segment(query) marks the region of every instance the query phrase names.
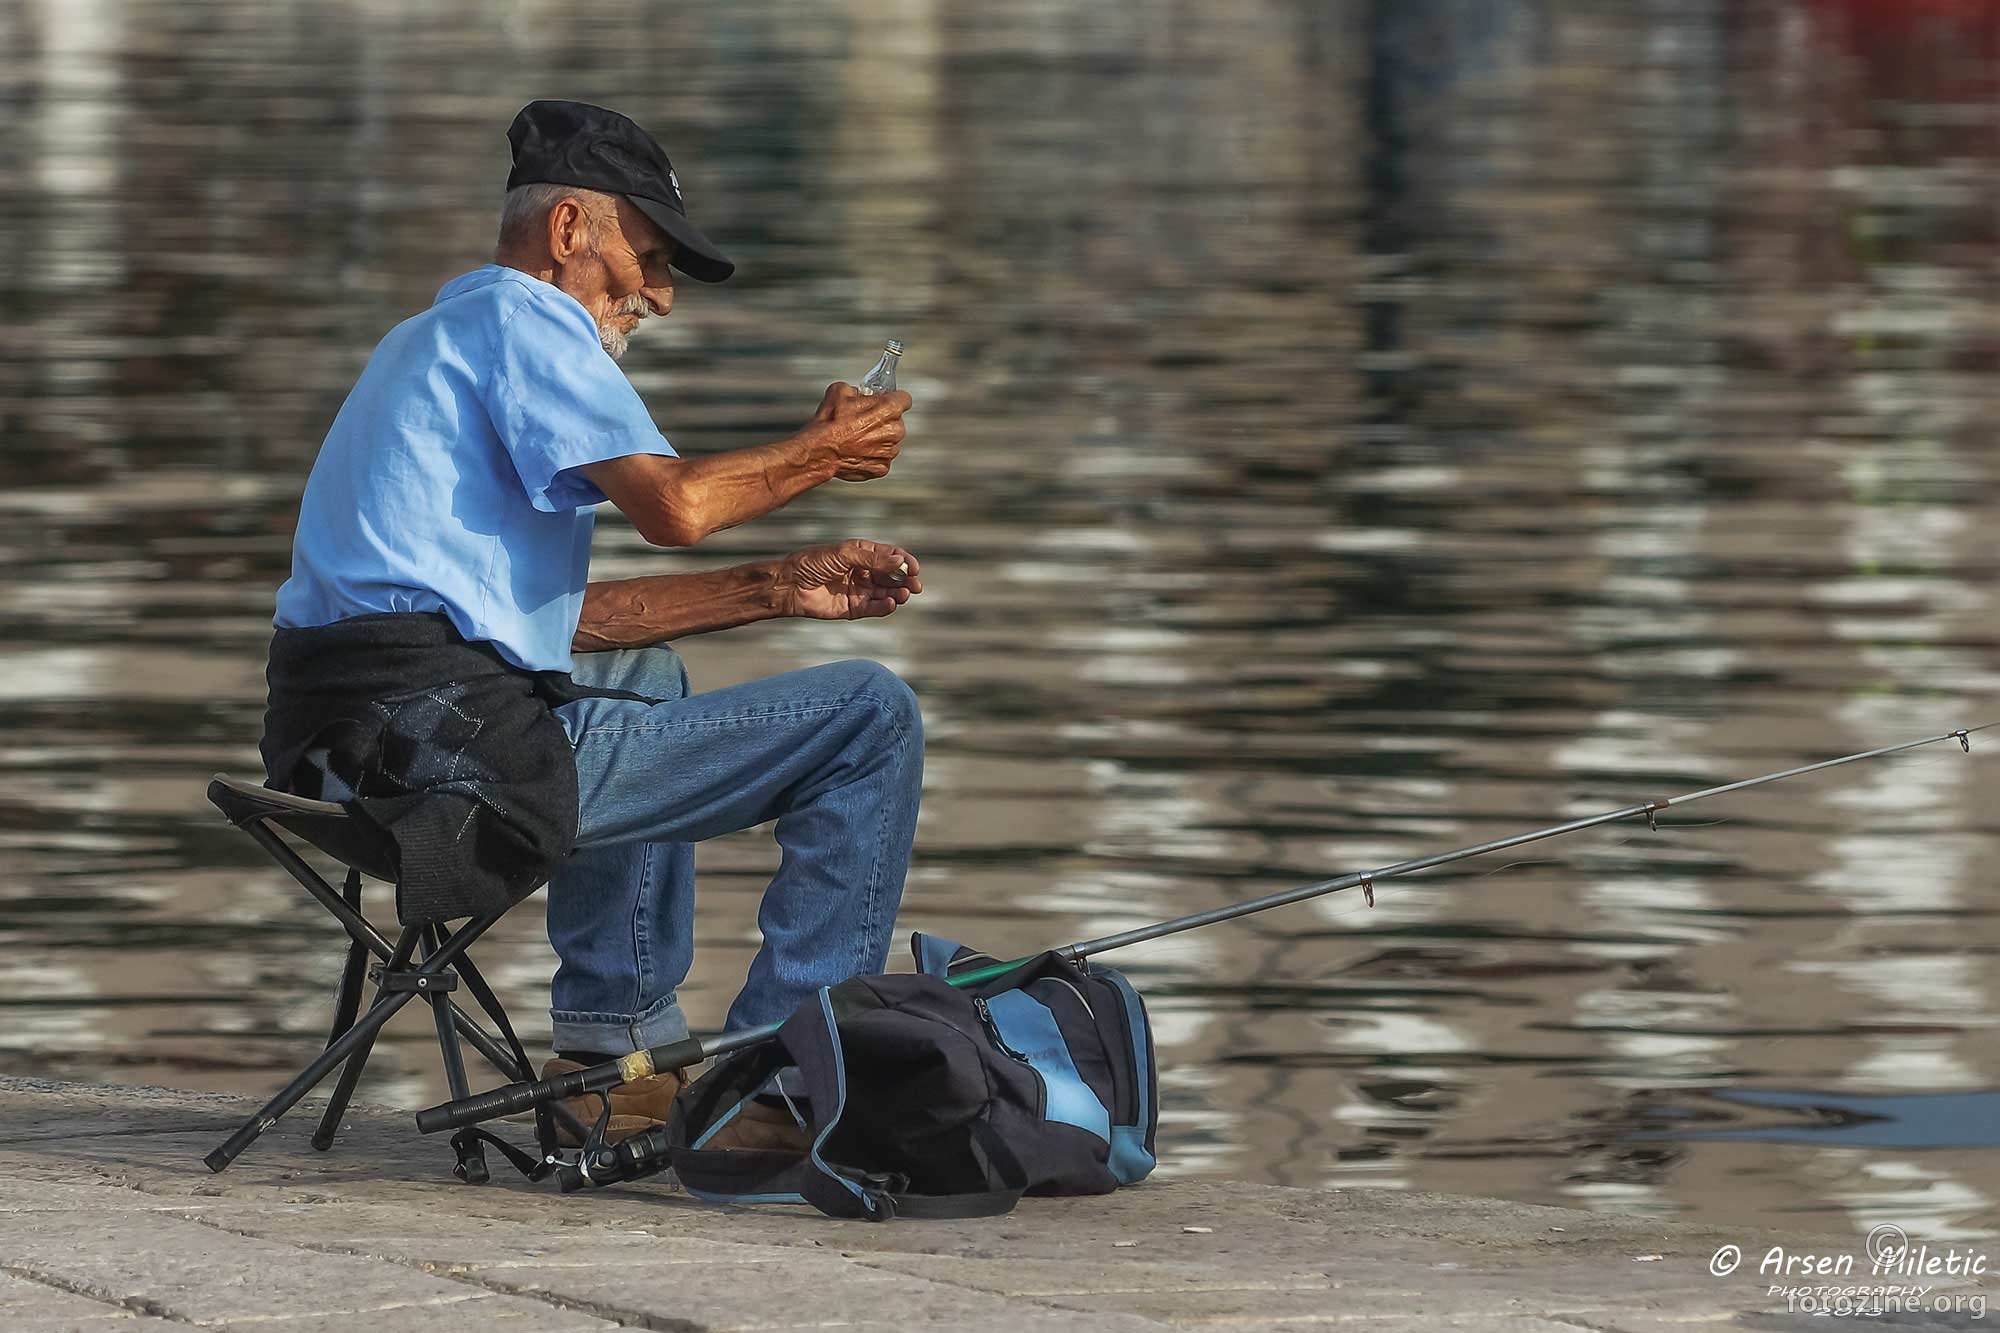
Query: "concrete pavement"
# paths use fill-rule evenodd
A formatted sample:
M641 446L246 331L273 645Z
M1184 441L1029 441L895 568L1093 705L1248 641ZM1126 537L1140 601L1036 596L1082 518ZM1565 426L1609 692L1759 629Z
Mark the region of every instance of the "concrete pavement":
M1764 1276L1711 1276L1710 1256L1729 1243L1757 1258L1772 1243L1821 1253L1860 1252L1858 1237L1769 1236L1444 1195L1283 1188L1211 1181L1157 1182L1102 1198L1028 1201L1009 1218L959 1222L836 1223L801 1208L716 1209L656 1181L570 1197L499 1175L484 1188L451 1181L448 1145L416 1135L407 1114L359 1109L331 1154L310 1151L311 1102L276 1128L224 1175L209 1175L199 1159L252 1108L241 1100L181 1092L0 1079L0 1328L20 1333L180 1326L278 1333L324 1330L728 1330L949 1327L966 1333L1095 1330L1376 1328L1647 1333L1698 1326L1823 1329L1830 1321L1790 1312ZM1985 1322L1965 1315L1870 1318L1870 1325L1978 1328Z

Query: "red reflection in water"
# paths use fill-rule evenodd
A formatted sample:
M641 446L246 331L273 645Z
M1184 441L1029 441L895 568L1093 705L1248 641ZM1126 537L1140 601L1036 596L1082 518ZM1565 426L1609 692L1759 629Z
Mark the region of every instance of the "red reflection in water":
M1839 43L1862 67L1870 94L1929 102L1960 102L1986 99L2000 91L2000 0L1807 0L1806 7L1820 19L1826 35Z

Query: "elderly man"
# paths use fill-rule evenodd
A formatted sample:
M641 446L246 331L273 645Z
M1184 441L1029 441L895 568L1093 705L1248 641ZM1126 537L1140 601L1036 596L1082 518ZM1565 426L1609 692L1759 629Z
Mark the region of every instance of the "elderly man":
M727 1019L732 1027L779 1021L817 987L883 967L915 827L922 767L922 727L911 690L880 665L847 661L695 695L668 640L778 616L841 620L889 615L923 587L916 558L898 547L859 539L708 572L587 582L594 505L609 499L653 545L682 546L776 509L821 483L883 477L898 453L909 397L832 385L799 433L765 446L681 460L614 363L634 328L672 309L675 269L705 283L727 279L734 266L689 220L678 179L661 147L625 116L581 103L533 102L510 127L513 161L495 261L444 285L431 308L401 323L380 343L325 439L304 494L290 579L278 593L264 753L271 785L343 803L399 853L398 911L406 922L499 911L548 879L548 929L561 964L551 987L557 1072L688 1035L675 992L691 966L695 841L773 820L784 857L758 912L763 941ZM682 1080L668 1073L613 1093L614 1135L660 1121Z

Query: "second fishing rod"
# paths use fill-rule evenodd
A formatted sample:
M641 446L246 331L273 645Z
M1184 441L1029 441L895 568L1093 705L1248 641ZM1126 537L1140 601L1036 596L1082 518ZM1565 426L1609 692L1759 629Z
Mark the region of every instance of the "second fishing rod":
M1365 871L1351 873L1237 903L1059 947L1052 952L1072 961L1358 887L1372 906L1375 884L1497 851L1642 816L1653 826L1660 811L1822 770L1956 739L1969 753L1971 735L2000 724L1988 723L1659 799L1646 801L1498 839ZM593 1094L668 1069L678 1069L771 1040L782 1025L772 1024L706 1037L695 1036L543 1080L520 1082L422 1110L416 1116L418 1130L427 1134L465 1127L561 1100ZM1008 974L1039 954L956 971L946 979L954 987L972 987Z

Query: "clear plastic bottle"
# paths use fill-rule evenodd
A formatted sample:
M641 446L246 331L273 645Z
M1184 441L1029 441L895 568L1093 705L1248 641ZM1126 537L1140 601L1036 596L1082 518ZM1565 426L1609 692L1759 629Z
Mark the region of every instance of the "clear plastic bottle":
M903 352L903 342L892 339L886 341L882 357L862 380L859 386L861 393L869 395L896 390L896 364Z

